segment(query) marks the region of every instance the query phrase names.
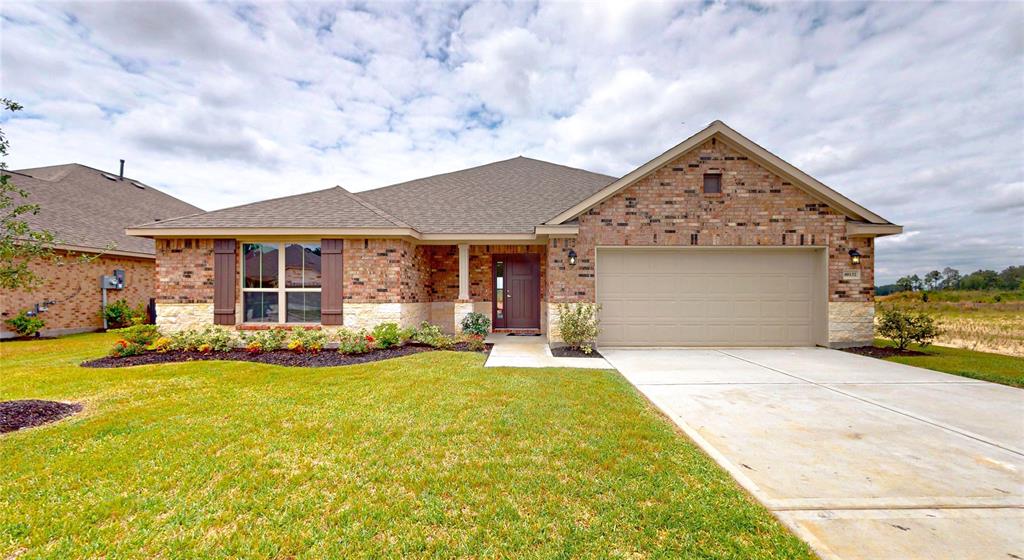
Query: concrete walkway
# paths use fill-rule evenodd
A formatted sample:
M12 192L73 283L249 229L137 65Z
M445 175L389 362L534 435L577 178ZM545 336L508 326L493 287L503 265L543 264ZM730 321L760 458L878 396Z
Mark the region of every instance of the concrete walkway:
M754 495L826 559L1024 559L1024 391L1008 387L821 348L784 349L601 349L609 362Z
M514 336L498 333L492 333L484 341L494 345L484 367L518 367L533 368L558 367L600 369L612 369L611 365L603 358L565 358L553 356L545 337Z

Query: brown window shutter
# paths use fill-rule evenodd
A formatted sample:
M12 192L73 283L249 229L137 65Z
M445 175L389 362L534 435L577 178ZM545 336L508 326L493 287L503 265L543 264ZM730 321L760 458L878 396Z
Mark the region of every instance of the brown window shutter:
M321 268L322 280L321 303L321 324L326 325L343 325L343 239L321 239Z
M236 278L236 241L232 239L216 239L214 245L214 323L220 325L235 325L235 312L236 296L235 292Z

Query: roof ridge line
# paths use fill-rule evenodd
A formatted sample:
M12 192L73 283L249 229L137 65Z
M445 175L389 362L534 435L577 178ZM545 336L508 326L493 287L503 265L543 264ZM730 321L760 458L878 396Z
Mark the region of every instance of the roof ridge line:
M620 177L609 175L586 169L540 159L528 156L519 155L518 158L526 159L571 170L578 171L609 178L613 181L618 180Z
M405 184L423 180L435 178L490 166L518 159L524 156L517 156L481 164L462 169L437 173L422 177L418 177L378 187L359 192L364 192L377 191L394 187L400 186ZM524 158L528 160L533 158Z
M332 190L339 187L328 187L328 188L288 195L267 199L259 200L248 203L189 214L190 215L178 216L165 220L149 222L132 226L132 228L140 228L156 224L163 224L186 218L233 209L242 208L273 201L303 196Z
M399 227L403 227L415 230L412 226L369 202L364 200L355 193L354 194L338 184L335 188L339 189L347 196L353 200L384 219L391 222Z

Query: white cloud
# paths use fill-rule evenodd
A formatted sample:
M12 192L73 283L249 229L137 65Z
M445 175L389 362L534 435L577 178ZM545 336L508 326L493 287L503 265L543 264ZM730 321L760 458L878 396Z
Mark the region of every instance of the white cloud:
M203 207L213 208L339 184L357 190L523 154L613 174L623 174L717 118L882 215L908 226L909 235L879 240L878 280L945 266L1000 268L1024 260L1024 229L1020 221L1024 180L1024 12L1022 4L830 4L516 3L438 4L373 3L347 8L318 3L5 3L0 7L2 91L27 106L24 112L2 123L13 144L10 165L15 168L75 161L112 170L123 156L131 174Z

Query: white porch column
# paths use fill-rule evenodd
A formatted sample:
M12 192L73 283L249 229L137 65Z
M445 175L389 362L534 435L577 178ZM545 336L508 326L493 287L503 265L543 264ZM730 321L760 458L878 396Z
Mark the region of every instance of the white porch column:
M470 284L469 273L469 244L458 244L459 264L459 288L458 299L461 301L468 301L470 297L470 292L469 288Z

